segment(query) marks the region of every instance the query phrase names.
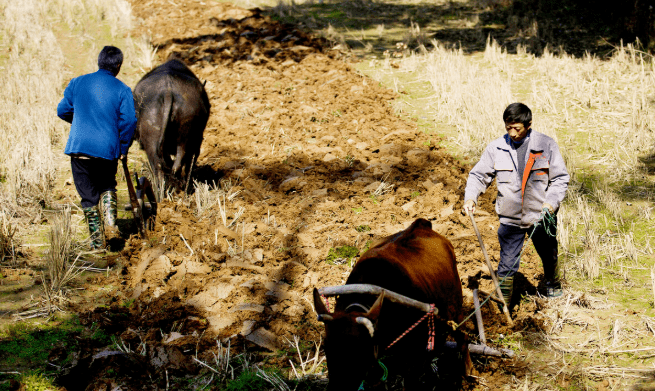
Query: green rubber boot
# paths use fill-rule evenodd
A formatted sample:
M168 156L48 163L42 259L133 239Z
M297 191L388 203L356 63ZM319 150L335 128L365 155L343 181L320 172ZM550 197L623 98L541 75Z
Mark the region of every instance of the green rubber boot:
M83 208L83 210L89 229L91 242L93 249L100 249L105 247L105 243L104 226L102 219L102 215L99 210L98 206L93 206L95 207Z
M498 276L500 287L500 289L506 304L510 309L510 305L513 291L513 287L514 283L513 282L514 276L502 277Z
M103 213L104 222L107 226L114 227L116 226L117 214L117 196L116 191L106 191L100 195L100 206Z

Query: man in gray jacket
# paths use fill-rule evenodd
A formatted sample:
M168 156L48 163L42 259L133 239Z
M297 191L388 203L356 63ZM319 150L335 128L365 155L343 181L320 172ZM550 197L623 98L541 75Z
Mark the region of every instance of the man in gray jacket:
M500 259L497 272L505 301L509 305L512 296L514 275L519 269L519 256L527 234L532 236L533 244L543 263L547 297L557 297L562 295L558 263L558 244L556 236L556 214L565 195L570 177L567 171L557 143L550 137L532 130L532 114L530 109L522 103L513 103L508 106L503 114L507 134L491 142L485 150L480 160L470 172L465 192L464 213L474 212L478 198L496 177L498 193L495 208L500 220L498 235L500 246ZM537 225L544 213L552 217Z

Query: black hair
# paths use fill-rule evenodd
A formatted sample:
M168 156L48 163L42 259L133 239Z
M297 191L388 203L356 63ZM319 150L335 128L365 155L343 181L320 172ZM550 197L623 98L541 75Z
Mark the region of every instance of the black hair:
M118 48L113 46L104 46L98 56L98 65L99 69L107 70L111 72L116 76L120 70L121 66L123 62L123 55L122 51Z
M505 110L503 114L503 119L506 124L511 123L521 123L527 128L531 125L532 119L532 113L529 107L522 103L517 102L509 105Z

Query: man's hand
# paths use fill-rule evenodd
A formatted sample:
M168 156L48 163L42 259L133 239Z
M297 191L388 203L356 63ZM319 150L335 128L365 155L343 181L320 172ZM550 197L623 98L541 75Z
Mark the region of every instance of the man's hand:
M475 212L476 205L475 201L471 200L468 200L464 203L463 208L463 212L464 214L468 214L470 212L471 214Z
M550 214L554 214L554 209L550 204L546 203L545 202L542 206L542 210L545 209L547 209L548 210Z
M126 155L122 155L122 153L119 158L119 160L126 160Z

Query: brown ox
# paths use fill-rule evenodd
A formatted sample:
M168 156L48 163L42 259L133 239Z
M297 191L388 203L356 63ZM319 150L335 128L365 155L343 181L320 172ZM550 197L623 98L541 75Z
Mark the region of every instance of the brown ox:
M384 300L384 292L378 296L367 294L351 294L338 296L334 313L329 313L318 292L314 288L314 303L319 320L324 322L326 331L325 350L329 374L328 390L355 391L364 379L368 384L380 378L381 370L376 361L381 357L391 373L397 373L404 377L405 390L421 388L419 378L427 369L431 360L442 351L448 334L452 334L458 344L461 362L456 379L461 381L461 375L470 373L472 365L469 355L467 339L464 333L449 326L448 321L461 322L463 296L452 244L443 236L433 231L429 221L419 218L407 229L384 239L372 247L358 260L345 284L372 284L422 302L435 304L438 314L435 320L436 339L434 351L427 351L428 333L428 323L427 319L389 348L390 344L425 314L420 310Z

